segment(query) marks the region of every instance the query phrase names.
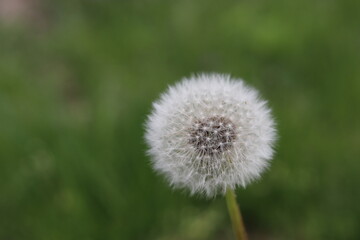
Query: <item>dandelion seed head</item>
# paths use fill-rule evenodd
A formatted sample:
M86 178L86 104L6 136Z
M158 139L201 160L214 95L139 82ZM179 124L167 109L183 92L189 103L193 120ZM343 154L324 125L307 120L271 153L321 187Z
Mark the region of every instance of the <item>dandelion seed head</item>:
M244 187L252 181L259 178L261 174L268 166L273 154L273 146L276 136L276 132L270 110L267 106L266 102L260 99L258 92L254 89L245 85L241 79L231 79L229 75L211 74L203 74L184 79L167 90L153 105L153 109L146 123L146 140L149 146L149 152L154 169L165 177L173 187L189 189L191 194L202 194L208 197L213 197L219 194L224 194L228 188L234 189L238 186Z

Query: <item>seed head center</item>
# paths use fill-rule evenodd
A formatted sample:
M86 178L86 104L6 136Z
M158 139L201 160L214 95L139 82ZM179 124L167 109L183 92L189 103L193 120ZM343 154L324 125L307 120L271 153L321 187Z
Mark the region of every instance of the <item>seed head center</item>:
M198 152L202 155L212 156L215 155L220 154L230 149L233 145L234 141L236 138L235 130L235 126L232 121L224 117L218 116L215 116L199 120L195 120L192 126L189 130L190 136L189 143L193 145Z

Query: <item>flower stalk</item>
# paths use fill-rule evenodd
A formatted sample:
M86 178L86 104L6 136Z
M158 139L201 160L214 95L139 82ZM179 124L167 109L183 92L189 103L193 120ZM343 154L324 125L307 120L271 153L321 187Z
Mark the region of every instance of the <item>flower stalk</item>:
M232 222L233 230L237 240L248 240L246 232L241 214L239 207L236 200L236 196L233 190L229 188L226 193L226 200L229 213Z

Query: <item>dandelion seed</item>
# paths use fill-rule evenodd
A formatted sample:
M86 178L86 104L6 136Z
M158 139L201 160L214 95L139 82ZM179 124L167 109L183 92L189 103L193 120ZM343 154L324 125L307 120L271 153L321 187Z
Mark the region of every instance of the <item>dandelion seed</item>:
M225 194L228 189L234 189L238 186L244 187L252 181L260 177L261 173L269 166L269 162L273 155L273 145L276 135L273 119L265 101L261 100L257 91L246 85L239 79L231 79L229 75L211 74L203 74L184 79L167 90L153 106L153 110L146 123L146 138L154 169L166 177L170 184L176 188L187 188L192 193L198 193L210 198L219 194Z

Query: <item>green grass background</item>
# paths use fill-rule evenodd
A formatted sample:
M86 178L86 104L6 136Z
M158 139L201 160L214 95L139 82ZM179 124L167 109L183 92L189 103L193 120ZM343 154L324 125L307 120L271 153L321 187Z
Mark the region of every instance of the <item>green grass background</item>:
M14 24L0 23L0 240L8 240L123 239L178 240L233 239L224 201L221 197L208 201L198 197L191 197L185 192L171 190L162 178L152 171L143 138L146 115L150 112L152 102L171 84L183 77L200 72L220 72L243 78L251 85L259 89L263 97L268 99L278 124L279 140L276 147L277 153L270 168L258 182L237 191L245 222L252 240L329 239L353 240L360 239L360 65L360 2L356 0L241 0L184 0L180 1L140 0L127 1L102 0L63 0L59 1L38 1L39 19Z

